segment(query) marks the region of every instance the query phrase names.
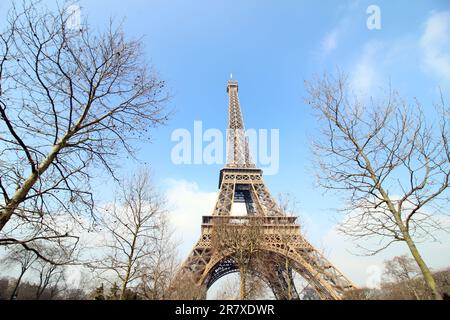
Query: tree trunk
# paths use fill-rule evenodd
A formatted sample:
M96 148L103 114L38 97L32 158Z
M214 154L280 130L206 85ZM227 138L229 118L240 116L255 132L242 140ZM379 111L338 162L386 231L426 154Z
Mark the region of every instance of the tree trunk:
M44 283L45 284L40 284L37 289L36 294L36 300L40 300L47 287L48 284Z
M246 284L246 269L241 267L240 270L240 300L245 300L247 299Z
M443 300L442 296L437 289L436 283L431 272L425 262L422 258L415 244L406 230L403 233L406 242L410 250L410 251L419 267L424 277L424 279L430 289L435 300Z
M10 300L14 300L15 297L18 293L18 289L21 282L23 276L26 270L22 270L22 271L18 279L11 295Z
M140 225L137 225L135 231L133 238L130 255L128 257L128 262L127 269L122 286L122 288L120 296L120 300L125 300L125 294L130 277L130 275L133 263L133 259L136 245L137 237L139 233Z
M0 232L6 224L7 224L14 212L24 200L27 196L30 190L34 185L42 174L47 170L58 154L67 142L69 136L65 136L62 141L55 145L53 147L51 151L48 155L35 171L30 174L30 175L15 193L5 206L0 210Z
M387 204L389 209L393 215L397 225L399 227L404 239L408 246L412 255L420 269L424 277L424 279L430 289L435 300L441 300L443 299L441 295L437 289L436 284L431 272L425 262L422 258L416 246L409 233L408 228L404 224L401 218L401 215L395 208L387 193L385 192L383 188L379 186L379 181L377 184L380 191ZM377 179L373 181L378 181Z
M126 278L123 282L121 291L120 296L120 300L125 300L125 293L127 288L129 273L127 273Z
M14 212L23 201L26 197L30 189L31 189L38 179L38 175L36 171L29 176L29 177L15 193L14 195L8 202L0 211L0 232L6 224L10 219Z

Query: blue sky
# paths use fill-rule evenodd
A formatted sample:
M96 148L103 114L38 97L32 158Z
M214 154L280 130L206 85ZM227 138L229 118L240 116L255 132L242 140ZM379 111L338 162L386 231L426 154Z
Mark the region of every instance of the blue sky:
M445 0L391 1L260 1L252 0L238 1L128 0L98 0L94 1L81 1L82 13L95 26L104 27L112 15L118 22L125 16L124 25L128 37L143 37L148 58L169 86L173 95L170 105L176 112L168 125L155 131L153 144L140 145L139 159L151 165L157 181L168 194L178 218L195 227L183 229L182 223L175 223L183 242L181 249L184 256L193 244L200 230L200 215L211 213L221 165L173 165L170 156L172 147L171 134L177 128L193 129L194 121L202 120L204 128L225 129L227 122L227 106L226 83L231 72L240 85L240 99L247 128L280 129L280 173L264 178L274 196L286 191L297 197L301 214L304 218L308 236L316 245L325 247L331 259L346 272L353 273L356 282L364 283L366 265L379 265L388 254L375 258L350 258L344 241L334 234L333 228L336 220L335 208L341 206L339 200L315 187L309 147L310 137L317 134L318 125L303 101L306 96L303 82L327 70L333 72L337 66L349 74L352 82L361 92L374 92L390 80L393 87L409 98L417 97L426 107L439 98L437 93L439 85L450 101L450 2ZM445 240L442 245L430 243L428 256L432 266L441 267L450 264L450 255L438 255L439 250L447 250L449 244ZM381 8L382 30L367 30L367 6L377 4ZM365 266L357 271L346 262L350 260ZM122 174L133 170L137 163L123 166ZM112 195L111 189L105 189L105 201ZM1 3L0 8L3 15L6 4ZM407 252L402 247L397 252Z
M417 97L426 104L437 98L437 86L448 87L448 80L426 72L419 43L427 20L433 13L450 9L448 1L399 1L378 1L382 15L382 30L371 31L366 28L366 9L373 1L285 1L281 4L277 1L131 1L126 5L121 1L82 1L83 12L93 24L103 26L111 16L119 20L125 16L124 26L129 36L139 37L143 35L148 57L168 84L173 95L171 106L177 111L168 126L154 132L154 144L141 146L140 158L151 164L159 179L173 178L197 182L202 190L215 190L219 166L177 166L170 163L170 151L174 144L169 138L175 128L192 129L194 120L202 120L204 128L225 129L227 121L227 98L225 88L230 72L239 81L241 102L247 128L280 128L280 173L266 178L274 194L288 191L297 194L305 210L317 209L317 202L323 203L321 194L311 187L310 156L308 145L310 136L316 134L317 126L310 112L304 104L305 93L303 81L326 70L334 70L338 67L349 73L361 71L357 80L364 77L368 67L373 80L370 86L375 89L389 81L407 97Z

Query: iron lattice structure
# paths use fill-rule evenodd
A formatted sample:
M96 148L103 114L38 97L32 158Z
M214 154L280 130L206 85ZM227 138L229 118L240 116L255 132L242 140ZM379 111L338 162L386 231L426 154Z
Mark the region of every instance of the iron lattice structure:
M255 268L251 270L269 285L277 299L288 299L288 281L292 282L292 271L299 273L317 293L323 299L341 299L346 290L354 288L353 284L301 235L301 231L296 217L290 217L285 214L271 195L263 180L262 173L251 160L248 142L246 138L244 124L238 96L238 81L229 80L227 88L229 99L229 121L227 133L227 163L220 173L219 185L220 191L213 211L212 216L204 216L201 228L201 237L180 270L176 279L189 279L196 285L203 288L203 299L208 288L222 277L228 274L239 271L232 252L225 253L216 249L213 243L213 237L218 221L245 228L247 223L252 220L257 220L260 228L262 242L259 246L261 252L271 257L262 271ZM244 216L232 216L232 207L234 203L244 203L248 214ZM295 288L290 287L290 298L300 299ZM288 268L285 268L285 261L288 261Z

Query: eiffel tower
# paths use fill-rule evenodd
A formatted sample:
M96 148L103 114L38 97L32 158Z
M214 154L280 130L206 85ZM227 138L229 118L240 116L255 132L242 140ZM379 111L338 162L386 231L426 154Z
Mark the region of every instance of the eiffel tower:
M214 248L212 240L215 225L219 221L229 218L228 223L239 223L245 226L242 221L252 218L260 219L264 239L260 245L261 249L267 255L273 258L269 264L265 266L264 270L257 273L270 287L276 299L300 299L299 295L295 288L288 287L288 283L292 283L292 272L295 271L307 281L310 287L314 289L320 298L334 300L341 299L346 290L354 288L351 282L340 272L317 250L301 235L300 226L296 221L296 217L286 215L276 202L269 192L262 178L262 171L251 161L248 143L244 130L244 124L238 96L238 81L228 80L227 91L229 98L229 120L227 134L227 164L220 172L219 185L220 191L212 215L203 217L200 239L179 271L177 278L188 277L196 286L204 288L202 298L206 298L206 292L217 280L226 275L239 271L232 255L225 255ZM232 208L235 203L245 204L247 214L243 216L232 215ZM288 261L288 268L284 268L284 261Z

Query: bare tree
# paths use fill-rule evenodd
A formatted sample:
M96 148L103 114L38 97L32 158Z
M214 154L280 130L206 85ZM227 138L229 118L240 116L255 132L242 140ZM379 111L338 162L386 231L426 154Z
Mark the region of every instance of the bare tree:
M22 281L23 277L32 266L37 261L38 257L32 252L16 246L17 247L13 247L1 261L2 266L15 266L19 265L20 269L20 273L15 284L10 296L10 300L14 300L17 297L19 288Z
M169 298L170 294L170 286L179 268L179 262L177 248L176 244L172 240L172 232L169 223L163 215L160 219L153 245L153 253L142 262L142 266L139 271L141 284L138 291L140 295L150 300L165 300Z
M420 274L420 270L417 265L413 259L404 255L395 257L391 260L385 261L385 267L384 278L385 286L394 283L397 287L401 286L408 292L405 294L401 294L405 297L409 294L419 301L421 299L419 295L418 288L416 288L416 281L412 281Z
M405 255L395 257L390 260L385 261L385 276L387 281L396 282L407 281L412 279L419 275L420 271L416 265L414 260Z
M421 273L414 260L405 256L399 256L385 262L386 269L381 284L380 288L375 289L361 288L348 291L345 295L345 299L356 300L412 300L416 299L425 300L433 299L433 296L423 278L419 276ZM436 279L436 283L444 299L448 299L450 291L450 270L447 269L433 273L433 277Z
M240 300L247 300L249 295L247 281L249 276L252 272L252 263L257 260L257 256L260 252L264 237L261 217L248 217L244 218L240 217L223 217L215 219L215 222L212 237L212 246L217 254L225 256L230 256L239 269L240 279Z
M314 151L317 161L318 182L326 189L338 190L339 194L346 197L348 206L346 207L347 217L340 228L342 232L357 239L365 240L375 237L384 241L382 246L369 252L374 254L399 241L406 243L435 298L442 299L431 273L416 245L416 240L423 240L428 236L433 236L433 231L440 226L433 217L446 212L445 208L449 202L448 192L450 172L450 157L448 121L450 112L442 100L437 106L433 123L425 118L420 104L409 105L400 98L399 94L390 89L379 99L364 99L356 97L351 91L346 76L340 73L336 78L326 75L311 83L305 82L309 94L308 103L317 113L319 120L323 123L321 136L314 141Z
M218 288L213 300L239 300L239 292L235 289L238 288L240 284L240 280L238 278L232 277L234 278L229 278L224 281L221 283L219 288Z
M287 289L286 296L287 300L292 300L296 291L292 269L291 264L288 257L289 244L291 241L291 235L285 234L280 234L280 241L285 249L284 260L282 264L284 269L283 273L286 275L285 280L286 278ZM288 193L280 194L279 198L279 202L280 208L283 214L287 216L298 216L298 210L296 198Z
M70 27L67 23L71 13L64 8L54 11L35 1L24 1L22 8L13 3L3 29L0 33L0 245L20 244L31 250L36 239L59 240L68 236L72 230L64 227L69 218L76 224L81 225L92 216L94 202L90 187L93 167L104 169L113 176L121 154L134 154L133 139L149 139L149 130L164 123L168 118L163 106L167 98L164 83L145 61L141 41L126 39L121 26L115 27L113 23L103 32L96 32L86 21L76 28ZM47 234L33 233L38 229L45 229Z
M56 265L40 259L39 259L33 264L32 268L37 275L36 301L43 298L50 300L57 296L58 293L65 290L64 267L60 265ZM49 250L54 252L45 253L50 257L58 253L53 250ZM44 297L44 293L48 293L48 297Z
M130 179L123 183L118 198L111 208L105 209L103 223L107 233L105 248L108 254L96 266L101 270L112 272L116 275L120 282L119 298L124 299L126 291L130 284L140 279L147 262L155 252L155 245L160 239L160 228L163 227L162 220L166 212L165 203L152 184L149 172L143 170Z
M344 295L344 300L383 300L383 298L382 293L380 289L358 288L347 291Z
M206 297L206 286L198 285L195 281L189 274L183 273L178 272L172 280L168 290L166 296L168 300L204 300Z
M260 274L259 274L252 272L247 275L246 284L246 295L248 300L265 299L267 298L268 294L268 287L266 283L264 281Z
M246 284L247 300L253 300L266 298L267 290L267 286L261 278L261 277L255 274L249 273L246 280ZM240 285L240 279L236 277L232 277L227 279L221 284L216 293L213 300L240 300L240 293L237 289Z

